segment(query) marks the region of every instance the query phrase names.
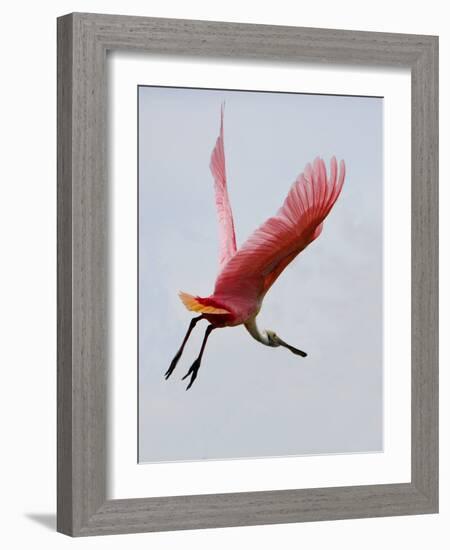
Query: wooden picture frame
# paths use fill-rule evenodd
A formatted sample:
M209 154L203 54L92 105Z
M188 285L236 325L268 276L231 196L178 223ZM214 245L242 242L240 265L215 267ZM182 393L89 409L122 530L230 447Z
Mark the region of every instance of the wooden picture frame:
M428 513L438 512L438 37L427 36L121 16L75 13L58 18L58 483L57 530L75 536L267 524ZM411 241L412 246L411 479L409 483L113 500L107 500L106 416L108 348L108 183L106 169L106 51L124 49L148 53L342 64L386 65L411 68L412 98L412 218Z

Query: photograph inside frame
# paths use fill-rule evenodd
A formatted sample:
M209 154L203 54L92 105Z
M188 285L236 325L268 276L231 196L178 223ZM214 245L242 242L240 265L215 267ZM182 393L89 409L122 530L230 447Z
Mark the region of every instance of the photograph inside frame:
M381 452L383 448L383 97L146 86L138 86L138 457L140 463Z

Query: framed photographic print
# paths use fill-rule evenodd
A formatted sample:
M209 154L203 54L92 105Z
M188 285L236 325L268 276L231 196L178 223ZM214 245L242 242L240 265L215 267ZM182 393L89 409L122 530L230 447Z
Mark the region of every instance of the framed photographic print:
M140 86L139 98L139 460L145 462L378 451L382 448L382 98ZM173 381L194 346L198 350L181 386ZM178 303L175 290L203 286L204 298L180 291ZM332 148L337 146L354 173L345 177L346 163L333 157ZM247 227L248 237L238 249L236 234L241 226ZM331 159L327 163L318 157L309 165L319 147ZM318 237L327 243L306 250ZM303 156L306 170L294 170ZM168 383L161 377L161 368L165 363ZM266 318L270 328L259 327L260 319ZM192 396L185 396L180 391L192 388ZM230 198L238 215L234 222ZM214 294L204 295L213 282ZM194 315L190 320L181 304ZM235 326L247 329L221 331ZM272 184L285 179L288 185ZM292 296L299 304L292 309ZM288 163L295 167L289 176ZM219 232L214 218L217 209ZM350 333L352 342L343 344ZM365 180L364 186L351 183Z
M58 530L71 536L293 522L438 512L437 304L437 37L88 14L71 14L58 19Z

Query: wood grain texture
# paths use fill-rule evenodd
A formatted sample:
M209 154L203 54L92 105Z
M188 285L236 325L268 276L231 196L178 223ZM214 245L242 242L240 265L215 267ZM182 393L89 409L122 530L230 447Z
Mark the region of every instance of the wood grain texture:
M295 522L437 512L438 506L438 258L438 37L305 28L87 14L71 14L58 19L58 531L75 536ZM120 500L107 500L107 456L106 452L108 360L108 186L106 170L106 51L130 49L142 52L183 56L222 57L260 61L379 65L410 67L412 76L412 438L412 483L399 484Z
M71 533L73 492L72 477L72 442L71 438L72 414L72 293L71 289L72 273L72 263L71 259L72 241L71 221L72 217L71 171L72 167L72 60L72 19L68 17L58 20L58 45L57 68L58 101L57 154L57 207L58 211L57 230L57 277L58 281L57 298L57 314L58 318L57 329L57 391L58 395L57 412L58 441L57 448L57 530L64 532Z
M430 498L437 510L438 503L438 283L438 43L435 39L422 53L413 65L411 74L412 82L412 217L411 237L412 251L412 313L411 320L412 362L412 477L415 487Z

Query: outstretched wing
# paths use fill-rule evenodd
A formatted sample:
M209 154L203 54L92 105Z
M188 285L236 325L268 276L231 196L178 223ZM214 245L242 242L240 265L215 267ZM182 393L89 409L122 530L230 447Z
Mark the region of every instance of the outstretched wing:
M220 248L219 253L219 263L221 269L230 259L236 252L236 243L233 218L227 188L227 183L225 163L223 123L224 113L224 107L222 104L221 113L221 117L220 132L211 156L210 167L215 183L215 199L218 217L219 227Z
M312 167L309 163L292 186L282 206L274 217L270 218L256 230L224 267L216 281L214 296L224 296L235 297L237 300L264 295L287 265L320 234L323 222L336 201L341 191L345 176L345 163L341 161L338 175L336 160L334 156L331 161L330 177L327 177L326 168L322 159L316 158Z

